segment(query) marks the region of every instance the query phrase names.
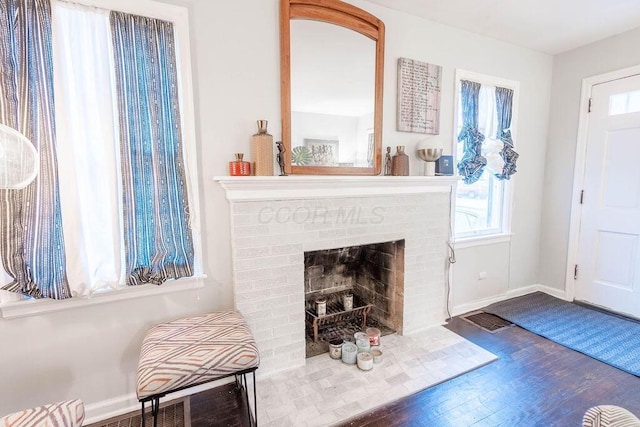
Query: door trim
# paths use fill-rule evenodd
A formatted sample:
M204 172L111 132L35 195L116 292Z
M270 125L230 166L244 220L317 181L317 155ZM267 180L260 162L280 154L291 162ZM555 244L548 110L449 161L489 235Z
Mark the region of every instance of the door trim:
M581 192L583 188L585 169L589 119L588 106L593 86L604 83L633 76L640 75L640 65L634 66L598 75L585 78L582 81L581 97L579 107L579 117L577 141L576 145L570 223L565 282L565 299L570 301L574 300L575 294L574 266L577 264L578 256L582 207L580 203Z

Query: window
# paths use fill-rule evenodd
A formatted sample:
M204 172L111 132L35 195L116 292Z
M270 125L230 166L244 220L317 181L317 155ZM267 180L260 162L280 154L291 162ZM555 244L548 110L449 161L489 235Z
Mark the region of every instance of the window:
M51 246L62 246L62 254L55 262L65 270L60 275L69 287L59 294L41 291L26 292L20 281L33 282L32 289L48 279L38 279L40 262L25 262L29 278L19 277L7 260L14 249L7 246L0 269L0 287L14 284L13 293L0 291L0 303L20 299L19 293L61 299L71 296L87 296L120 289L132 284L161 283L168 279L202 276L199 235L199 209L192 101L187 9L150 1L88 0L92 6L52 0L50 16L43 1L36 12L52 23L39 42L46 47L47 31L51 31L52 59L43 58L42 68L52 65L52 76L43 77L44 85L52 85L54 95L47 99L54 106L55 135L49 158L40 145L41 157L45 163L53 163L59 211L56 228L61 229L62 239L43 238ZM159 267L156 261L169 253ZM28 252L27 244L17 252ZM188 261L180 258L187 253Z
M609 115L617 115L633 113L640 112L640 91L633 91L624 93L615 94L610 97Z
M456 114L455 141L457 141L463 130L462 81L470 81L479 84L477 95L477 130L484 138L481 145L481 158L476 167L486 161L480 176L469 180L473 183L458 182L455 204L455 236L459 239L507 234L510 226L510 194L512 183L502 171L505 165L501 152L505 144L498 136L502 116L498 117L496 88L506 88L513 91L511 125L509 130L515 135L517 96L518 83L488 76L457 70L456 75ZM465 142L461 141L456 144L456 157L458 165L465 158Z

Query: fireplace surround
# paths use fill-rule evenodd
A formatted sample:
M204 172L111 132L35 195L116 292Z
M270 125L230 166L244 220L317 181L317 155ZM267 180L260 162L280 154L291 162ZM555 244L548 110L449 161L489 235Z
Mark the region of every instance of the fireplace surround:
M260 377L305 365L305 253L397 241L404 241L404 284L402 301L399 306L401 320L397 329L406 336L444 322L446 310L445 276L451 213L451 195L457 179L453 177L379 177L290 176L286 177L215 177L225 190L230 206L231 243L235 306L244 316L255 338L261 357Z

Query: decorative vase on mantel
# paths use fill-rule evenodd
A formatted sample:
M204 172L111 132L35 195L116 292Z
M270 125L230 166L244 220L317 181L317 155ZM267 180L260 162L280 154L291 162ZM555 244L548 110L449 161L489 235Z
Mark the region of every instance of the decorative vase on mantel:
M397 146L397 152L393 155L391 165L391 176L409 176L409 159L408 155L404 153L405 146Z
M243 159L243 153L235 153L235 161L229 162L229 172L231 176L251 176L251 164Z
M258 132L252 136L252 152L253 168L255 176L273 176L274 170L273 171L274 152L273 139L272 135L268 134L267 130L268 120L257 120Z

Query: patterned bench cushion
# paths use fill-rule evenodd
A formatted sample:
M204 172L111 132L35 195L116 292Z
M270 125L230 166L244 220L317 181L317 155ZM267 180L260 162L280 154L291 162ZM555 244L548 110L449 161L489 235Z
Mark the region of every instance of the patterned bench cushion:
M593 407L586 411L582 423L583 427L640 427L640 420L631 413L625 409L617 406L609 405L601 405L599 406Z
M259 364L259 354L253 337L242 315L236 311L223 311L195 317L191 317L157 325L149 329L143 341L137 375L137 396L139 400L204 383L248 369L257 368Z
M0 419L0 427L81 427L85 417L84 406L82 400L70 400L29 409L7 415Z

